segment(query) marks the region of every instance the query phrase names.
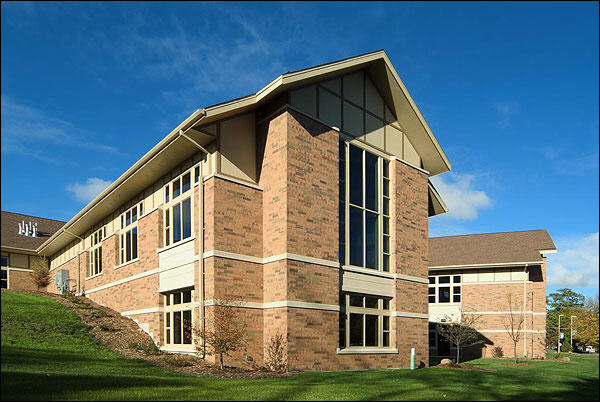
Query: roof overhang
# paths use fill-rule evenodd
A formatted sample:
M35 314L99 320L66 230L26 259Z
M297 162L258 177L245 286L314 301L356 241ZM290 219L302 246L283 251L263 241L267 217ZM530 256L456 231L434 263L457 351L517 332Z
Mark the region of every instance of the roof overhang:
M392 107L398 120L402 122L406 134L412 144L421 157L424 169L432 176L449 171L452 166L393 66L384 50L374 52L281 75L254 94L204 108L193 113L77 214L63 226L63 230L56 233L36 250L43 255L52 255L84 232L130 199L131 195L142 191L148 187L183 160L198 152L198 148L190 145L189 139L181 135L182 131L203 147L214 141L214 136L197 128L219 120L255 109L260 104L288 90L363 69L367 71L380 91L387 104ZM438 211L447 211L440 197L436 202ZM434 190L434 198L440 195Z
M441 196L430 180L428 182L429 206L429 217L449 212L446 205Z

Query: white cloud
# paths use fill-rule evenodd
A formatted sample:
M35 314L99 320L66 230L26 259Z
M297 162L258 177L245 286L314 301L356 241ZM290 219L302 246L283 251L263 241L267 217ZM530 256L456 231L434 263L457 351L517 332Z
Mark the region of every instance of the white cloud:
M112 183L109 181L93 177L95 178L88 178L85 183L76 183L68 185L67 188L68 191L73 193L78 200L87 203L92 200Z
M599 287L599 233L597 232L590 235L581 237L573 237L556 241L558 253L548 255L548 284L563 287Z
M6 154L19 154L48 162L55 161L55 157L46 151L49 145L56 145L87 149L99 152L109 152L115 154L119 153L115 147L96 143L87 139L93 134L78 128L66 121L48 116L44 113L34 108L19 103L2 94L1 99L1 153Z
M449 212L440 216L447 219L462 220L473 220L477 218L479 210L492 206L492 201L486 193L482 190L476 190L473 185L476 176L469 174L461 174L453 173L441 176L437 176L432 178L433 183L448 207Z
M518 113L520 105L517 101L506 101L504 102L497 102L492 105L492 109L494 109L497 115L498 119L498 123L500 127L505 128L509 126L511 122L513 116Z

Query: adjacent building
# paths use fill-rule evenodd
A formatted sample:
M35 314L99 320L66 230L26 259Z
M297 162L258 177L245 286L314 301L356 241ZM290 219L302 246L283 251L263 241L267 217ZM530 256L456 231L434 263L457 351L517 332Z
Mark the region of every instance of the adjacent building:
M491 348L501 347L505 355L512 355L514 343L508 332L511 327L511 315L515 324L512 328L519 328L520 339L517 345L517 353L521 356L538 358L545 356L546 320L546 254L556 253L556 248L546 229L526 231L481 234L430 238L429 244L429 284L428 293L430 326L429 333L429 350L431 356L443 357L455 354L454 347L437 333L436 325L459 321L463 315L474 315L478 317L475 327L482 336L482 343L468 350L471 355L491 357Z
M30 277L31 268L33 261L37 255L35 250L47 240L63 226L65 222L4 211L1 211L1 283L1 289L22 290L28 291L36 289Z

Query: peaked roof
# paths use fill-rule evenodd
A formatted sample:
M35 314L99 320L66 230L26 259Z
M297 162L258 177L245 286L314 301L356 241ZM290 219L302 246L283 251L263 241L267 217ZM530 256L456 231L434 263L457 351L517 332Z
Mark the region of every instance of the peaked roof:
M521 263L542 263L541 253L555 252L556 248L547 230L530 230L528 231L505 232L429 238L429 268L444 267L457 267L504 264L517 265Z
M51 255L74 239L74 235L81 235L92 226L118 208L136 194L144 190L162 176L164 172L173 169L181 162L198 152L198 146L204 147L215 140L215 135L203 130L200 127L231 116L255 109L280 94L291 89L362 69L366 70L386 102L393 110L405 129L409 140L421 157L424 169L432 176L449 171L451 167L447 157L397 73L384 50L368 53L308 68L285 73L276 78L256 93L196 110L171 132L70 220L63 227L69 231L57 233L36 250L43 255Z
M4 211L1 211L1 248L12 248L21 249L34 252L39 246L47 240L65 224L65 221L60 221L21 214ZM18 234L18 226L21 221L36 223L38 224L38 237L31 237Z

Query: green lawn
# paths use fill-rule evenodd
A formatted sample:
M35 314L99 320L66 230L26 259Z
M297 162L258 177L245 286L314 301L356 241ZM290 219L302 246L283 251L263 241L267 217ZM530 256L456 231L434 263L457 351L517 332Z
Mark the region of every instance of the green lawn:
M477 360L469 363L497 370L494 372L439 369L401 370L379 370L348 372L304 373L292 378L256 379L222 379L190 377L152 366L140 361L127 359L97 344L87 333L87 329L71 311L54 301L39 296L2 292L1 301L1 400L42 400L46 399L105 400L161 399L166 400L294 400L508 400L567 400L580 399L598 400L599 371L598 356L574 356L572 363L533 361L529 367L502 366L498 360Z

